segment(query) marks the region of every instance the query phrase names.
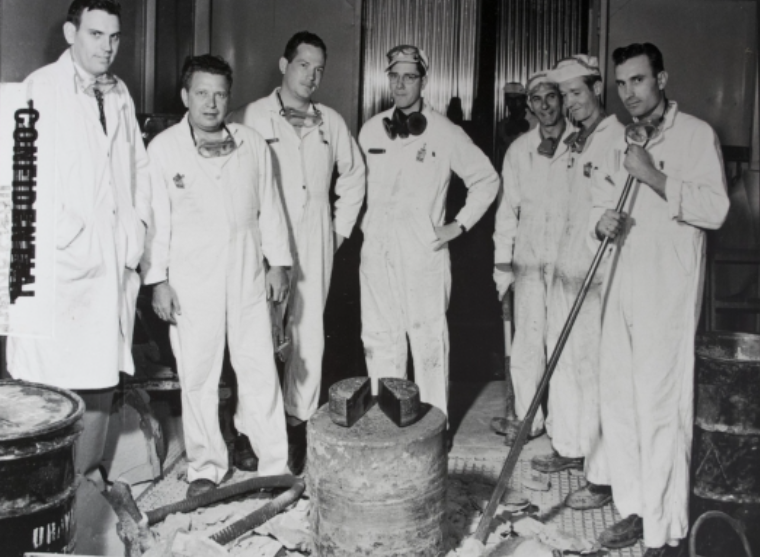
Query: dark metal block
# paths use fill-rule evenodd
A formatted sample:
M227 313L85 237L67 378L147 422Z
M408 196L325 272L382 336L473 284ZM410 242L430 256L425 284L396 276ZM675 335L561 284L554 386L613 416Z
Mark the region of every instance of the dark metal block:
M371 385L369 378L365 377L356 377L340 381L332 385L329 390L329 411L331 419L335 424L346 427L351 427L365 414L372 404Z
M420 396L418 386L413 382L406 380L395 378L381 378L379 381L379 390L378 399L381 410L395 423L400 427L404 427L412 424L416 422L420 416Z

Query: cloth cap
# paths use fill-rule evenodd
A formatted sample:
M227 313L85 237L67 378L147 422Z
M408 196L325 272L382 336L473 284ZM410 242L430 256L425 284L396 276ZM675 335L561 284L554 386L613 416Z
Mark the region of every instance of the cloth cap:
M421 65L427 74L429 67L429 63L428 58L422 49L411 45L400 45L391 49L386 55L388 62L385 72L389 72L396 63L403 62L407 62Z
M517 82L511 82L505 84L503 88L504 93L508 95L526 95L526 89L521 83Z
M549 78L549 71L541 71L533 74L529 77L527 84L527 94L529 95L539 86L543 84L549 85L556 88L557 86L555 82Z
M548 76L550 80L559 83L578 77L589 76L602 76L599 67L598 57L581 54L577 54L559 61L549 73Z

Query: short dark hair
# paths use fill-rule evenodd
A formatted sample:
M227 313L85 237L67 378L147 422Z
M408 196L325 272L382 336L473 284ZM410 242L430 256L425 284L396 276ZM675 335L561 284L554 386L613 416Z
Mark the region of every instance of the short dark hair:
M655 77L665 70L663 57L661 52L658 47L650 43L634 43L627 46L615 49L612 56L615 66L618 66L630 59L642 55L647 56L654 75Z
M74 24L77 29L80 27L82 14L86 11L102 10L109 14L117 16L120 20L121 4L116 0L74 0L71 4L69 8L66 21Z
M232 68L221 56L208 54L196 56L189 56L186 58L181 71L181 80L182 86L185 90L189 91L192 75L197 72L202 72L225 76L231 89L233 80L232 75Z
M301 44L306 44L321 49L326 60L327 56L327 49L323 40L315 34L308 31L300 31L293 35L287 42L283 56L287 59L288 62L292 62L296 55L298 48Z

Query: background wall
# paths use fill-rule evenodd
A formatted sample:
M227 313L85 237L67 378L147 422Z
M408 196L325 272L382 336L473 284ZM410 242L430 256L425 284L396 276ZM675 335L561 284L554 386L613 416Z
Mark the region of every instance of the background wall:
M314 98L336 110L343 116L352 132L358 133L361 44L361 0L258 0L254 2L242 2L238 0L213 0L211 22L211 52L222 56L231 63L235 72L233 88L232 106L237 107L269 94L281 81L278 63L287 41L296 31L307 30L316 33L325 41L328 51L327 67L321 85Z
M757 38L756 2L751 0L609 0L609 57L607 65L607 106L625 122L631 121L616 92L611 54L615 48L635 42L650 42L656 44L663 53L666 69L669 74L667 93L685 111L705 120L715 128L723 145L749 146L754 98Z

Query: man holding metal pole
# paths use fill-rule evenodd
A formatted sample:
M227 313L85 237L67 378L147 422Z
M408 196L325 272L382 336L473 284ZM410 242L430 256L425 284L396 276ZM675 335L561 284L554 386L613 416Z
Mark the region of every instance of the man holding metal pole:
M532 464L534 469L547 473L573 468L584 469L588 483L584 488L569 495L565 504L579 510L597 508L612 501L602 444L599 411L598 382L599 369L598 356L601 321L602 287L606 259L592 282L550 384L547 430L552 440L553 453L534 457ZM558 83L570 117L579 128L568 138L569 147L568 168L569 199L567 218L562 236L549 303L547 337L548 352L552 352L574 301L580 289L593 257L588 245L588 220L591 209L591 183L600 161L609 153L612 138L622 135L623 127L614 115L606 116L600 97L603 85L597 58L584 55L576 55L559 62L548 76Z
M647 557L679 556L680 542L688 532L689 469L693 420L694 335L700 311L705 247L704 229L720 228L729 208L720 148L715 132L706 123L680 111L676 103L666 101L665 88L668 78L659 48L646 42L616 49L613 54L618 94L635 121L650 122L662 132L650 142L648 150L632 145L622 160L607 156L596 175L593 192L594 209L589 221L597 237L617 238L618 253L608 278L608 296L603 318L600 358L600 389L602 422L614 502L623 519L602 533L600 542L610 548L630 546L643 536ZM628 173L637 180L624 213L611 210ZM625 145L622 132L613 140L620 150Z
M506 444L511 445L524 418L546 365L546 320L548 296L554 272L554 266L566 217L568 197L567 169L569 149L564 141L572 131L563 114L563 103L557 84L549 80L545 71L533 75L527 82L528 106L539 122L539 126L516 140L510 147L504 159L502 174L503 189L498 205L494 235L495 251L494 277L507 324L511 319L512 310L509 303L509 289L514 288L514 312L516 332L510 363L511 386L514 391L514 408L507 408L506 418L494 417L490 424L494 431L506 437ZM540 409L530 434L537 436L543 428L543 416Z

